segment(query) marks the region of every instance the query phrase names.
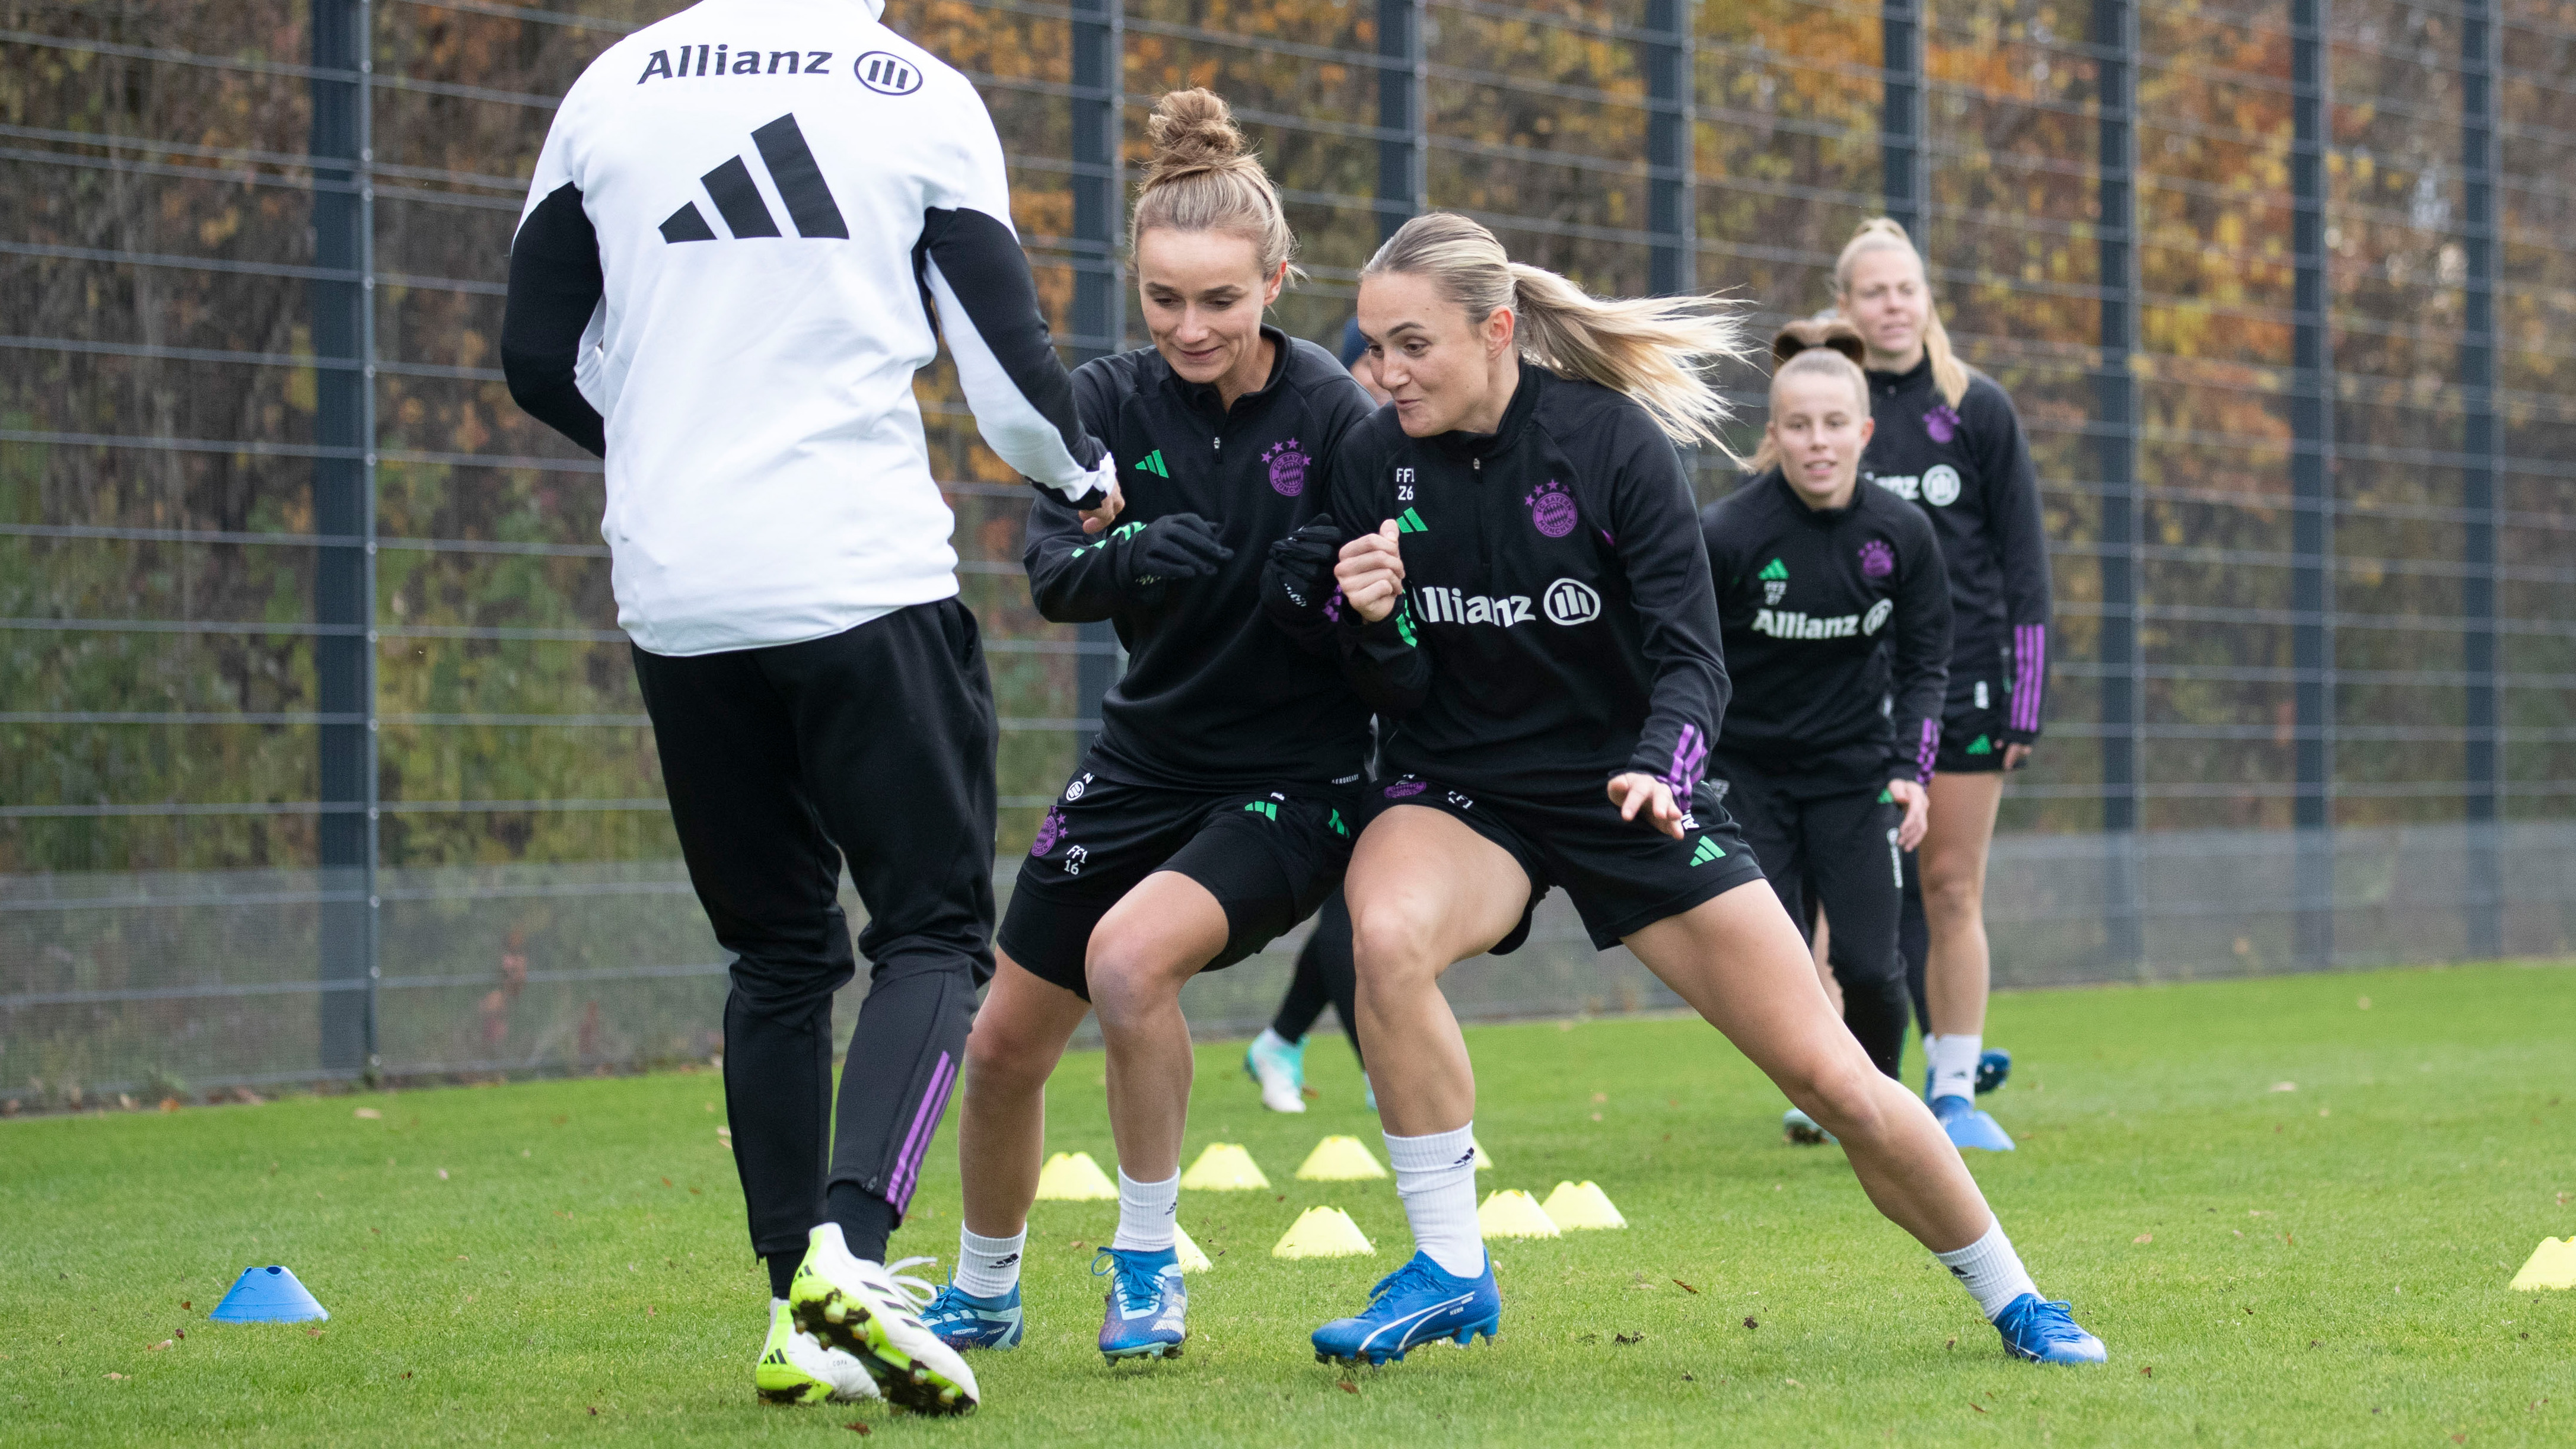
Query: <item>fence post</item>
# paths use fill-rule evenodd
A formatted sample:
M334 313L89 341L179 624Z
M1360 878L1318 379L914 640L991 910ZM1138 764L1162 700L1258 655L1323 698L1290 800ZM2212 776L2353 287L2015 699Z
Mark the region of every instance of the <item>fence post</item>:
M1125 295L1120 259L1123 201L1124 0L1072 0L1071 32L1073 85L1072 120L1075 268L1071 350L1076 364L1123 349ZM1114 625L1103 621L1078 625L1078 638L1087 649L1076 657L1077 719L1074 756L1077 762L1096 743L1103 701L1120 668Z
M1425 0L1379 0L1377 41L1379 57L1391 62L1378 70L1378 126L1381 132L1401 131L1401 138L1381 135L1378 144L1377 209L1381 242L1390 237L1410 218L1427 210L1427 121L1422 103L1423 74L1426 64L1423 23Z
M2297 828L2295 961L2308 966L2331 966L2334 957L2333 804L2335 721L2333 602L2335 387L2325 229L2329 196L2325 165L2330 86L2329 0L2290 0L2294 137L2291 152L2295 286L2292 489L2296 787L2294 822Z
M2503 723L2497 684L2496 503L2499 444L2494 298L2496 273L2497 53L2492 0L2462 0L2461 53L2464 206L2458 235L2465 259L2464 322L2457 369L2464 402L2463 437L2463 662L2466 678L2464 722L2467 846L2463 905L2465 949L2473 957L2494 957L2503 953L2501 860Z
M325 541L315 549L314 622L331 630L314 638L319 777L318 856L325 896L319 913L320 1069L343 1075L372 1074L380 1065L376 1027L378 955L374 490L375 463L370 0L311 0L312 65L320 72L310 83L315 267L349 275L314 279L308 290L316 368L316 443L335 452L312 464L312 530Z
M1655 237L1650 256L1649 292L1660 296L1696 292L1694 162L1694 62L1692 37L1696 0L1647 0L1640 51L1647 84L1648 109L1646 158L1649 171L1649 230Z
M1922 41L1920 27L1920 0L1882 0L1883 58L1883 102L1881 124L1883 188L1886 214L1901 224L1928 258L1928 239L1923 232L1929 178L1923 146L1926 117L1922 84Z
M2098 534L2102 605L2099 623L2102 818L2106 847L2105 933L2109 959L2136 970L2146 962L2138 870L2139 788L2137 753L2142 712L2138 618L2141 522L2136 486L2138 385L2133 365L2137 344L2135 73L2137 29L2133 0L2094 0L2089 28L2096 64L2099 312L2100 344L2093 380L2095 453L2100 489Z

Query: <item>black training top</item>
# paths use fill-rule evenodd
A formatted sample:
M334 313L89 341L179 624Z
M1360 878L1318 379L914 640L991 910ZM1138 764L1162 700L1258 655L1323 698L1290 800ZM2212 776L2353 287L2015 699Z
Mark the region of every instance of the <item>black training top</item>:
M1282 781L1317 782L1357 779L1369 746L1369 710L1345 683L1324 637L1300 645L1259 608L1259 582L1269 546L1326 511L1335 446L1373 407L1363 389L1322 348L1263 326L1278 353L1268 383L1224 408L1216 388L1185 382L1152 347L1097 359L1078 368L1072 381L1081 422L1119 461L1125 508L1110 534L1094 540L1067 504L1042 497L1031 507L1024 560L1039 613L1055 622L1112 621L1130 657L1127 671L1105 696L1096 759L1108 774L1138 783L1217 789ZM1194 512L1213 522L1233 555L1214 575L1176 582L1131 580L1118 547L1160 517Z
M1937 391L1928 357L1905 374L1869 372L1875 434L1865 450L1862 477L1920 506L1929 515L1943 550L1952 595L1952 675L1985 679L2002 664L2009 703L2004 740L2025 743L2040 735L2046 675L2046 635L2050 612L2050 572L2035 473L2021 423L2006 393L1988 377L1970 369L1968 389L1954 410Z
M1810 509L1775 467L1751 479L1700 514L1735 692L1718 744L1725 751L1810 761L1858 746L1877 745L1885 764L1869 761L1876 780L1930 778L1937 753L1949 657L1951 603L1942 557L1929 522L1881 488L1856 487L1850 504L1835 510Z
M1686 810L1729 696L1706 554L1693 525L1692 497L1676 451L1644 408L1621 393L1522 361L1515 393L1496 433L1406 437L1390 406L1353 431L1336 463L1333 517L1354 532L1398 520L1407 591L1384 620L1369 626L1344 602L1336 610L1354 685L1396 723L1383 740L1384 770L1425 774L1469 789L1519 796L1600 790L1611 776L1636 770L1664 778Z

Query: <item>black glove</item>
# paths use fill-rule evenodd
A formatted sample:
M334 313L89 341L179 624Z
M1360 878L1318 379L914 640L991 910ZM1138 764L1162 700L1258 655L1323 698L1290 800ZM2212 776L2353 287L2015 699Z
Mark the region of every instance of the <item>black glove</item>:
M1120 564L1121 585L1134 593L1158 589L1160 585L1214 574L1222 563L1233 558L1233 550L1221 543L1215 523L1195 513L1179 513L1160 517L1126 541Z
M1299 530L1271 545L1260 583L1263 608L1275 617L1297 618L1321 607L1334 586L1334 568L1346 536L1328 515L1319 515Z

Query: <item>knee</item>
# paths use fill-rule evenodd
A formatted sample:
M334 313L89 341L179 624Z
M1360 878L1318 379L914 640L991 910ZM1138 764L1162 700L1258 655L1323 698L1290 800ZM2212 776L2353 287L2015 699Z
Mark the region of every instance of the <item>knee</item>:
M1975 918L1982 909L1983 872L1972 865L1933 864L1926 862L1922 878L1922 896L1927 916L1944 921Z
M1086 960L1087 984L1093 1004L1105 1025L1128 1020L1176 1000L1180 984L1189 973L1182 972L1162 953L1141 942L1112 931L1095 930Z
M1394 904L1353 913L1352 944L1359 995L1366 996L1373 991L1433 977L1450 963L1434 959L1439 955L1431 923L1426 915Z
M1883 1116L1882 1093L1886 1078L1856 1049L1837 1053L1800 1073L1796 1080L1780 1083L1794 1103L1838 1136L1869 1141L1880 1129Z
M965 1083L969 1095L988 1090L1007 1095L1026 1095L1041 1091L1062 1051L1062 1043L1025 1030L1015 1031L989 1012L979 1017L969 1035L965 1051Z

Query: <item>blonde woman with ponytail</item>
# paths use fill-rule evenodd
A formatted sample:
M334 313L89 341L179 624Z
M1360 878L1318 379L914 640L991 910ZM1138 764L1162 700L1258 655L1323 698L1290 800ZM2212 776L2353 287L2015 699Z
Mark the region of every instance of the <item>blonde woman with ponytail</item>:
M1372 406L1332 354L1266 324L1263 314L1292 276L1295 244L1272 183L1218 96L1195 88L1164 95L1149 120L1152 148L1130 226L1140 314L1153 345L1086 363L1073 377L1076 411L1119 461L1125 509L1116 527L1092 537L1070 507L1042 499L1031 508L1024 558L1037 611L1053 622L1111 621L1130 660L1103 703L1099 740L1077 764L1038 829L997 936L998 970L967 1042L959 1146L965 1200L957 1272L921 1317L952 1348L1010 1349L1023 1332L1018 1277L1044 1143L1043 1086L1087 1011L1100 1015L1121 1197L1118 1229L1094 1269L1111 1281L1098 1346L1108 1360L1179 1355L1187 1335L1174 1217L1193 1057L1179 990L1195 974L1240 962L1317 910L1342 879L1369 737L1369 712L1341 677L1322 606L1340 536L1325 516L1335 447Z
M1676 443L1716 443L1728 414L1709 373L1745 352L1733 310L1707 297L1599 300L1552 273L1511 262L1493 235L1468 218L1434 213L1407 223L1363 269L1357 313L1391 402L1354 432L1337 458L1334 514L1366 532L1342 549L1335 611L1350 678L1381 713L1383 764L1346 883L1357 959L1359 1025L1402 1201L1419 1250L1356 1313L1312 1335L1320 1358L1381 1363L1433 1338L1467 1342L1500 1329L1502 1295L1478 1230L1473 1141L1474 1069L1439 980L1455 961L1520 946L1539 898L1563 887L1598 949L1623 944L1842 1142L1870 1198L1959 1275L2017 1354L2056 1361L2099 1361L2101 1344L2038 1295L1966 1168L1921 1101L1882 1074L1826 1002L1801 939L1703 775L1729 697L1711 572Z
M1982 911L1986 865L2005 773L2023 766L2041 730L2051 589L2048 557L2033 462L2018 416L2002 388L1957 360L1930 294L1923 260L1897 222L1880 218L1863 223L1837 259L1838 308L1864 338L1875 432L1864 459L1864 476L1921 508L1941 542L1953 599L1953 644L1931 798L1931 826L1909 871L1900 937L1930 1069L1926 1095L1953 1141L1965 1148L2011 1150L2012 1139L1973 1099L2004 1082L2010 1054L1982 1049L1990 961Z

